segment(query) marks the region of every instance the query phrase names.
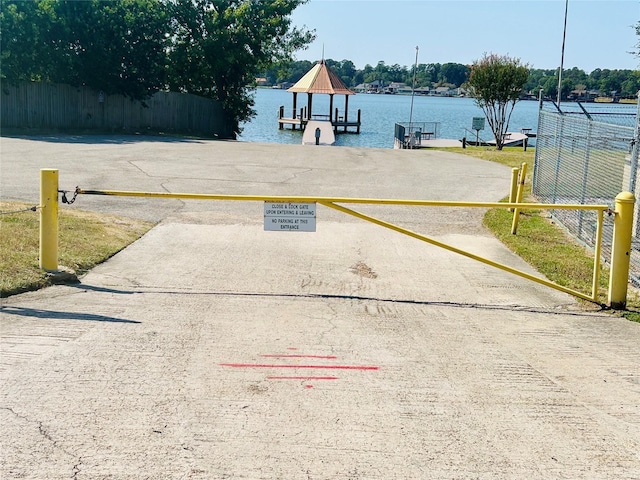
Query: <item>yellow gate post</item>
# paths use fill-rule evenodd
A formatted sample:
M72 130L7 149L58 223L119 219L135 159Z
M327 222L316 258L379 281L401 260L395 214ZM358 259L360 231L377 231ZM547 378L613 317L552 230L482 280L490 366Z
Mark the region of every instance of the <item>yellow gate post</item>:
M522 199L524 191L526 175L527 167L526 162L521 164L519 179L518 180L518 187L516 197L516 203L522 203ZM511 233L516 236L519 222L520 214L520 208L515 208L513 216Z
M52 272L58 270L58 169L41 169L40 182L40 249L39 253L40 263L40 268L46 271Z
M615 203L615 212L611 259L611 265L608 298L609 305L614 309L625 309L626 303L629 270L632 239L633 221L633 216L636 197L631 192L622 192L616 196Z
M512 168L511 189L510 187L509 203L516 203L518 184L519 172L519 168ZM509 211L512 212L514 211L514 208L510 208Z

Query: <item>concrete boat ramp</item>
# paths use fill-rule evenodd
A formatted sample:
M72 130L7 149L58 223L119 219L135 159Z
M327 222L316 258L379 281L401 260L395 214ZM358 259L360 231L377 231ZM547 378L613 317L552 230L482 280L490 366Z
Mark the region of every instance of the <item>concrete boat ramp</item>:
M586 311L570 296L318 205L317 232L265 232L262 202L221 202L80 195L68 209L81 209L160 221L144 237L88 273L75 285L60 285L4 299L0 310L0 479L365 480L496 480L519 479L638 480L640 469L640 325L599 311ZM59 168L61 187L255 195L315 195L472 201L496 201L509 193L511 168L451 152L264 144L134 136L51 136L35 138L2 138L2 197L37 203L39 168ZM363 205L356 209L513 267L536 273L483 228L481 210Z

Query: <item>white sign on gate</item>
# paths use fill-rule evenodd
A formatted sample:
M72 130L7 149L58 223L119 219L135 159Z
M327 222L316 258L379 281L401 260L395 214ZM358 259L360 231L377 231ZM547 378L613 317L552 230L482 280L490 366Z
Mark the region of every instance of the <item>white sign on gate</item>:
M264 231L291 231L316 232L316 202L304 203L270 202L264 202Z

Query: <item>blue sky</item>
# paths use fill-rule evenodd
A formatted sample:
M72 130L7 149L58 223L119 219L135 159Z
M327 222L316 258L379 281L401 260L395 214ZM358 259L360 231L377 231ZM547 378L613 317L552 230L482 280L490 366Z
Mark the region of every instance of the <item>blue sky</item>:
M294 25L316 29L317 39L309 48L296 54L298 60L320 61L324 44L325 57L336 60L349 59L360 69L367 64L374 66L381 60L390 65L412 66L415 60L415 46L419 47L419 63L442 63L451 62L470 64L486 53L506 54L519 58L533 68L554 69L560 65L565 6L565 0L347 0L311 0L294 11L292 18ZM569 0L564 68L577 67L589 72L596 68L623 69L638 69L640 64L638 57L630 54L640 40L633 27L640 19L640 0Z

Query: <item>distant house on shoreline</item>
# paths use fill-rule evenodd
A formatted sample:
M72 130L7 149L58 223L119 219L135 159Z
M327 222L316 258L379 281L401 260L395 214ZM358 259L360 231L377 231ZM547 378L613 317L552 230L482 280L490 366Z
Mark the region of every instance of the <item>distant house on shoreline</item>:
M463 87L443 86L436 87L435 84L429 87L425 86L417 87L414 92L411 87L405 83L399 82L392 82L385 86L383 81L377 81L370 83L362 83L353 88L356 93L381 94L402 94L409 95L413 92L418 95L427 96L445 96L449 97L454 96L458 97L467 95L466 91Z

